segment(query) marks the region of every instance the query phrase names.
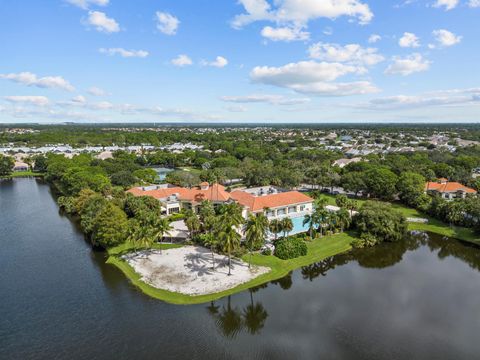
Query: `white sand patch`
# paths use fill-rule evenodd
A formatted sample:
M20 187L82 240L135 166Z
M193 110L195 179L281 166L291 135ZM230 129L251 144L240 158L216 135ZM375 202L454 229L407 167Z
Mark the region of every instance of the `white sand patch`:
M237 286L270 271L270 268L253 266L250 270L247 263L236 259L232 259L232 275L228 277L228 256L215 254L215 271L212 270L212 258L211 253L208 249L197 246L186 246L176 249L144 251L137 254L129 254L122 257L141 277L143 281L156 288L189 295L202 295L220 292Z

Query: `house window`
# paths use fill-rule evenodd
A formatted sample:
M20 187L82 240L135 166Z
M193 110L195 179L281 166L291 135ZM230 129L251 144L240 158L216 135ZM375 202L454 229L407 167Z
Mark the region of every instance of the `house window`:
M282 209L277 210L277 214L278 216L285 215L286 213L286 208L282 208Z
M301 205L300 207L300 211L304 211L306 207L305 205Z
M170 214L178 213L180 212L180 208L178 207L174 207L176 208L170 208L168 212Z
M288 213L295 213L296 211L296 207L294 206L292 206L288 208Z

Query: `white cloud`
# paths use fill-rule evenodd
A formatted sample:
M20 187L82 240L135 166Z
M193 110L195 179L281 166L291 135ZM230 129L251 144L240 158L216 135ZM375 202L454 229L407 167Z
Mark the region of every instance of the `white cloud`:
M176 66L181 67L188 66L193 64L193 62L190 57L184 54L180 54L182 55L179 55L175 58L171 60L171 63Z
M107 101L104 101L96 103L90 105L91 108L95 110L108 110L113 108L114 106L113 104Z
M105 13L98 11L89 11L88 16L86 23L95 27L96 30L100 32L110 33L119 32L120 28L119 24L112 18L107 17Z
M310 33L305 31L302 31L301 28L295 27L279 27L275 28L267 26L262 29L261 34L264 37L269 39L273 41L283 41L287 42L296 41L303 41L309 39Z
M120 55L121 57L128 58L133 57L144 58L148 56L149 54L147 51L143 50L128 50L121 48L100 48L99 51L101 53L106 54L111 56L116 55Z
M371 93L379 91L374 85L367 81L362 81L342 83L332 83L335 79L348 74L364 74L365 68L346 64L309 61L303 61L296 63L292 63L279 67L256 66L250 73L251 81L291 89L297 92L302 93L329 96L340 96Z
M347 16L357 18L362 25L368 23L373 19L373 15L367 3L363 3L359 0L325 0L321 1L315 0L277 0L273 1L273 6L268 0L239 0L239 3L245 8L245 13L235 17L232 22L232 26L236 28L240 28L252 22L265 20L275 22L281 24L295 24L301 26L306 26L309 21L314 19L323 17L333 19L343 16Z
M398 57L393 57L393 63L385 70L385 74L393 75L397 74L405 76L418 72L422 72L428 70L430 66L431 62L423 58L421 54L415 53L404 58Z
M220 68L222 68L228 65L228 60L225 58L221 56L217 56L215 60L211 62L206 61L202 61L201 65L202 64L204 66L210 66Z
M222 101L236 103L267 103L273 105L293 105L304 104L310 102L310 98L294 98L286 97L281 95L259 94L252 94L254 95L240 96L222 96L221 99Z
M381 40L383 38L379 35L377 34L373 34L369 37L368 42L371 43L375 43Z
M74 87L66 80L59 76L50 76L38 78L37 75L29 72L23 72L21 73L0 74L0 79L6 79L29 86L34 86L42 88L53 88L60 89L68 91L75 91Z
M231 112L245 112L249 110L244 106L240 105L236 105L234 106L230 106L226 107L226 111L227 110Z
M443 91L432 92L419 95L399 95L373 99L368 102L369 103L357 105L357 107L365 108L373 110L391 110L417 108L424 107L447 106L473 104L480 104L480 88L473 88L469 89L458 89Z
M364 48L357 44L348 44L344 46L336 44L322 43L320 42L312 45L308 50L310 58L326 61L337 62L343 62L361 65L371 66L379 63L386 59L381 55L377 53L378 49L374 48Z
M96 87L91 87L88 91L89 94L95 96L105 96L109 94L104 90L100 88Z
M420 44L419 39L415 34L407 32L405 32L401 38L399 40L399 46L406 48L413 48L420 47Z
M49 105L49 100L47 97L43 96L5 96L4 99L9 102L13 103L17 103L26 104L37 106L45 106Z
M178 29L180 22L176 17L168 13L164 12L157 11L156 13L157 27L158 30L167 35L175 35Z
M109 0L66 0L66 2L81 8L85 10L89 8L91 5L102 6L106 6L109 4Z
M469 0L468 5L471 8L476 8L480 7L480 0Z
M434 30L432 34L435 38L436 42L437 42L439 47L448 47L452 46L461 42L462 38L462 36L458 36L451 32L447 30L443 29L438 29L440 30ZM432 45L429 45L430 48L434 48L437 46L430 44Z
M439 8L444 7L446 11L454 9L459 3L459 0L436 0L436 1L433 6L437 8Z
M73 98L72 97L72 102L74 103L81 104L85 104L87 101L85 97L81 95L79 95L77 96Z

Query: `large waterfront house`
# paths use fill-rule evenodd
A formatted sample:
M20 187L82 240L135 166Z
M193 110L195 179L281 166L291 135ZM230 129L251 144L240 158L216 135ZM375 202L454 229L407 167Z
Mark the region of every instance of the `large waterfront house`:
M312 213L313 207L313 199L306 195L297 191L285 191L272 186L268 186L245 189L231 192L226 191L225 187L219 184L211 184L204 182L197 187L189 188L185 188L166 184L160 185L133 188L127 191L135 196L151 196L157 199L161 202L163 211L165 215L170 215L178 212L182 209L189 209L198 210L202 202L206 200L210 201L215 205L236 202L243 207L243 215L246 219L249 213L254 213L265 212L269 220L280 219L287 217L291 218L294 226L291 235L306 231L303 222L305 215Z
M26 172L30 170L30 166L26 163L21 161L15 161L13 169L13 171L18 172Z
M432 182L427 182L425 186L425 192L434 195L438 194L443 198L449 200L460 198L464 198L468 195L473 195L477 194L477 191L464 185L457 182L451 182L444 178L441 178L436 181Z

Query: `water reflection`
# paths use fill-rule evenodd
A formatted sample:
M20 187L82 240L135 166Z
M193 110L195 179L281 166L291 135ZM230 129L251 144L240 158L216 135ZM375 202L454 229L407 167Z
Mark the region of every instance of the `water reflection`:
M434 234L429 234L421 232L417 232L411 234L402 241L394 243L383 243L370 248L358 249L353 250L347 253L334 256L308 266L302 267L301 272L303 278L311 281L320 276L326 276L328 272L339 266L344 265L352 261L357 262L360 266L365 268L380 269L391 267L402 261L403 257L407 251L413 251L418 249L423 246L427 246L431 252L436 252L439 259L443 259L451 256L460 259L469 265L473 269L480 270L480 250L477 246L444 237Z
M215 301L212 301L208 307L206 308L209 314L214 318L216 326L220 333L227 338L234 339L238 334L244 330L253 335L259 334L264 327L268 317L268 313L262 303L254 300L254 293L258 291L260 287L249 289L250 297L250 303L242 308L238 306L232 305L232 297L228 296L225 304L221 306L217 305ZM267 288L264 284L261 288Z
M325 277L329 271L355 261L360 267L374 269L382 269L391 267L401 262L407 251L413 251L425 246L440 259L444 259L448 257L453 257L461 260L474 269L480 270L480 248L434 234L415 233L410 235L402 241L397 243L384 243L371 248L353 250L349 252L327 258L319 262L300 268L301 277L305 280L313 281L320 276ZM284 290L292 289L294 280L293 271L284 277L256 287L249 290L250 296L250 303L243 307L231 303L239 298L229 296L221 306L213 302L207 307L208 313L214 318L217 329L225 337L232 339L243 331L253 335L259 334L264 327L268 317L267 308L260 302L254 300L254 294L266 290L269 285L277 285Z

